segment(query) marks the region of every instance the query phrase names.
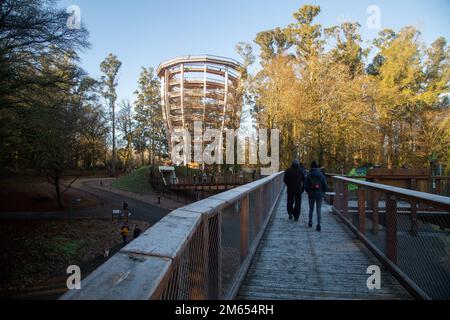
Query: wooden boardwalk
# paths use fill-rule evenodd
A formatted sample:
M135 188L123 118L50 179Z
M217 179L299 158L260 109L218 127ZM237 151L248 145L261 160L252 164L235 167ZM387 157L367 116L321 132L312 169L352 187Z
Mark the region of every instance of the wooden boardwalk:
M331 213L331 207L324 203L322 210L322 232L317 232L315 228L316 220L315 214L313 228L308 228L308 206L306 194L303 194L301 215L299 221L289 220L286 211L286 191L284 190L275 210L274 215L267 228L238 294L237 299L408 299L412 298L396 280L335 215ZM368 290L366 283L369 276L366 272L369 265L378 265L381 270L381 289Z

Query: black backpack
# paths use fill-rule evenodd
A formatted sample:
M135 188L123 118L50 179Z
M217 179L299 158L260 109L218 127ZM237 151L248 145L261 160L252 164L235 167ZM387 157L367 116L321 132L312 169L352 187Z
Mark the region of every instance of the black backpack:
M321 181L320 176L309 176L309 189L313 191L322 189L321 188Z

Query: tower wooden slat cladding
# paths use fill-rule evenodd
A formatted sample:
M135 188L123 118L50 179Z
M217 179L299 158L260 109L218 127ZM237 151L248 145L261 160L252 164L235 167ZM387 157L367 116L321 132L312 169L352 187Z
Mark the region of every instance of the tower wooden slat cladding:
M239 90L240 74L239 70L243 66L238 62L229 58L207 55L198 56L182 56L163 62L158 66L157 73L161 81L161 95L163 110L163 118L165 122L170 151L172 147L171 136L175 129L187 129L192 135L194 130L194 121L201 121L203 130L209 128L222 130L226 128L237 129L240 122L242 107L242 98Z

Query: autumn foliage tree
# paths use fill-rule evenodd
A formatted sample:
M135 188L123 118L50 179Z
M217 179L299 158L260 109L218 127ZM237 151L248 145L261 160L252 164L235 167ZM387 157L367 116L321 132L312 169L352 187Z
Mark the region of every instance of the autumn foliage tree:
M397 32L383 29L370 47L364 48L358 22L344 22L339 25L325 28L313 22L320 12L319 6L305 5L292 15L296 21L285 27L261 32L256 35L255 42L260 48L260 67L257 73L249 76L247 91L252 97L252 110L257 127L280 129L280 163L286 167L294 156L305 162L315 159L332 171L347 171L353 166L365 163L375 163L385 167L399 167L403 165L422 167L427 165L429 157L433 156L442 162L448 161L449 135L449 85L450 81L449 48L444 38L439 38L427 48L420 40L420 32L412 27L406 27Z

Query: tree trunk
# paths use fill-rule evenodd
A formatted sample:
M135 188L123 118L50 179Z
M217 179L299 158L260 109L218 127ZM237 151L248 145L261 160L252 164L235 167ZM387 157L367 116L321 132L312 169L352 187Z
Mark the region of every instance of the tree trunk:
M112 132L113 136L112 157L112 173L114 177L118 177L116 176L116 172L115 163L116 159L115 140L115 103L114 99L111 100L112 108Z
M95 177L96 171L96 165L95 148L95 142L92 147L91 153L92 151L91 161L93 170L93 174Z
M54 172L55 174L53 178L54 180L54 184L56 192L57 200L58 200L58 204L62 209L64 206L64 205L61 192L59 182L60 184L60 174L58 169L54 169Z
M152 165L154 164L154 142L152 137L151 142L149 148L149 164Z

